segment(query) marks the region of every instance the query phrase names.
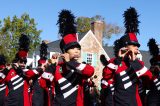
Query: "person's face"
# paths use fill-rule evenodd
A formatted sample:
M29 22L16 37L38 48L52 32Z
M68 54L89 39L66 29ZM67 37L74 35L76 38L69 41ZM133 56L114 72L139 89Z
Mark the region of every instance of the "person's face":
M26 61L27 63L26 59L22 59L24 60L19 60L18 63L21 68L24 69L26 65Z
M131 51L135 53L136 54L140 53L139 52L138 47L135 45L128 45L126 48Z
M72 59L77 60L80 58L81 53L80 48L74 47L72 48L70 48L67 52L69 55L69 57L72 61Z

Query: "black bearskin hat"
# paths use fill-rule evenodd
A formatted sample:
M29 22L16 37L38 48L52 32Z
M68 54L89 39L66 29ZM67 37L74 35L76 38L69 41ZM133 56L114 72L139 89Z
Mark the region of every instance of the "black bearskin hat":
M48 54L47 50L48 46L47 45L43 40L40 46L40 60L38 60L38 63L41 64L46 62L47 56L47 52Z
M131 45L135 45L139 47L140 47L140 45L138 41L136 36L139 31L138 27L140 22L138 20L139 15L137 13L135 9L136 8L131 7L125 11L123 15L124 19L124 23L126 30L124 36L121 37L121 41L123 42L123 46Z
M76 47L81 48L79 44L77 38L76 29L75 16L70 12L72 11L66 10L62 10L59 14L59 18L57 22L57 23L59 26L59 33L62 38L61 42L60 43L60 47L63 53L64 52L65 52L69 49L73 47Z
M27 56L28 54L30 41L29 36L25 35L26 34L21 34L21 37L19 39L19 50L16 55L15 58L14 62L16 62L20 60L24 60L26 64L27 60Z
M148 43L147 45L149 48L150 53L152 56L152 58L150 60L151 65L153 65L160 64L160 54L158 53L160 53L158 45L156 43L155 39L151 38Z

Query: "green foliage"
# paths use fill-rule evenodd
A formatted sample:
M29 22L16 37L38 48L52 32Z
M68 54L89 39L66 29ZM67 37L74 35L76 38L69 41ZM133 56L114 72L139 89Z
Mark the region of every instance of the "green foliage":
M19 38L22 33L28 35L30 37L31 41L30 48L30 52L31 52L39 45L41 40L40 38L40 34L42 31L37 29L36 26L35 20L32 18L30 18L28 14L24 13L19 19L16 15L11 19L10 17L4 18L3 22L3 26L0 21L0 53L2 53L6 56L7 60L7 62L11 62L13 60L16 53L18 49L18 46Z
M88 17L78 17L76 23L77 21L77 31L80 35L81 34L88 32L91 28L91 23L95 21L100 21L104 22L103 39L104 38L108 38L106 39L112 38L110 37L114 34L117 35L123 32L123 28L115 24L110 24L105 22L105 20L102 16L98 15L95 16L90 18Z
M78 17L77 20L77 31L79 34L84 33L90 30L91 28L91 24L90 26L91 22L91 18L85 17Z

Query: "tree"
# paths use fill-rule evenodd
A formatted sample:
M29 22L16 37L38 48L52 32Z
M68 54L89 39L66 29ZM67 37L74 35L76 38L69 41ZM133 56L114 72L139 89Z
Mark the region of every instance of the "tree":
M91 29L91 24L90 26L91 22L91 18L85 17L78 17L76 21L77 25L77 32L78 34L82 34L85 33Z
M115 24L109 23L107 24L105 24L104 29L104 36L102 37L109 39L110 39L112 35L116 35L121 34L124 30L125 29Z
M10 17L4 18L3 23L3 25L0 24L0 53L3 53L6 57L8 62L11 62L14 58L14 57L18 50L18 46L19 38L21 34L25 34L29 36L31 40L30 48L30 52L31 52L39 45L41 40L40 38L40 34L42 31L37 29L36 26L35 20L32 18L30 18L28 14L24 13L19 19L16 15L11 19Z
M115 35L119 34L123 32L123 28L115 24L111 24L110 22L110 24L105 22L105 20L102 16L98 15L95 16L90 18L88 17L78 17L76 23L77 21L77 31L80 35L81 34L88 32L91 28L91 23L94 21L99 20L104 22L104 30L103 34L104 32L103 37L103 38L107 38L107 39L111 38L111 37L114 33Z

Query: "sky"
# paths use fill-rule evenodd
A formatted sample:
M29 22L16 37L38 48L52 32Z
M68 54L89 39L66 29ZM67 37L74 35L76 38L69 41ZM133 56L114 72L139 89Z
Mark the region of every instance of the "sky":
M131 7L135 7L137 11L140 15L139 20L141 22L139 25L140 34L137 37L141 45L140 49L143 50L148 50L147 43L148 42L150 38L155 38L158 44L159 43L160 45L160 27L159 29L160 23L160 8L159 3L160 5L160 0L0 0L1 1L0 12L0 20L2 20L6 17L8 16L12 17L16 14L19 18L23 13L25 13L29 14L31 18L34 18L36 23L37 23L37 29L42 30L44 30L43 31L40 36L42 40L47 40L54 41L58 39L58 26L56 25L58 18L58 14L62 9L66 9L71 10L73 14L77 17L83 16L88 17L92 17L96 15L100 15L106 19L104 20L108 23L112 23L122 27L124 26L123 22L123 18L122 15L127 8ZM112 38L106 41L109 45L113 45L113 43L116 39L121 37L124 34L121 34L117 36L112 36Z

